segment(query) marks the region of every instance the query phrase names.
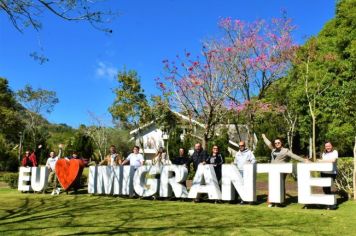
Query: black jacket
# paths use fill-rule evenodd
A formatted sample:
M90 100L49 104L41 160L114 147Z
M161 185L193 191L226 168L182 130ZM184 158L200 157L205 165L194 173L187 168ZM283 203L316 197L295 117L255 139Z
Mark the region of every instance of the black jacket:
M206 160L206 164L211 164L215 165L220 166L224 163L224 159L220 153L219 152L215 158L212 155L207 158Z
M199 164L203 162L207 162L206 161L208 157L208 155L206 151L204 150L200 150L199 152L195 150L191 157L191 162L193 162L193 167L196 172L197 169Z
M189 158L185 156L181 157L177 156L179 157L175 157L172 162L173 164L178 165L188 165L190 163L190 159Z

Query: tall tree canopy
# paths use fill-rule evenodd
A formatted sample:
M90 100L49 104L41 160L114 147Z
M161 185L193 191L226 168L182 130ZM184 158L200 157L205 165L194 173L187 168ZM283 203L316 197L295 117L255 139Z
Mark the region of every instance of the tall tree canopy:
M136 71L132 70L127 71L126 69L119 72L117 78L119 85L114 90L116 97L112 105L109 110L112 115L113 119L118 122L118 124L126 128L132 128L149 121L152 119L150 108L147 100L145 95L140 83L140 79Z
M20 104L16 100L15 93L9 88L8 81L5 79L0 77L0 122L1 124L0 129L0 133L4 135L9 142L18 142L19 132L22 131L23 123L21 119L21 113L24 110Z
M329 21L318 35L309 39L305 44L298 49L297 56L290 71L288 76L278 81L268 93L269 101L273 101L279 104L284 104L288 101L290 110L295 112L298 117L297 130L298 142L303 150L308 144L312 131L312 119L308 101L315 102L314 110L316 140L317 151L322 151L323 142L327 140L332 141L339 151L341 155L351 155L356 126L356 76L355 72L356 66L356 0L344 0L337 3L335 18ZM306 80L307 64L308 66L308 79L306 85ZM309 95L305 94L307 85ZM280 93L275 93L276 89L280 89ZM285 94L278 98L277 95Z

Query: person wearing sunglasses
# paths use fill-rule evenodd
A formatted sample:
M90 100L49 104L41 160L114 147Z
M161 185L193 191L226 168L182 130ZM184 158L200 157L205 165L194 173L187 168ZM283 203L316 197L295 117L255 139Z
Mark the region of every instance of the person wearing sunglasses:
M278 163L287 163L292 159L293 159L300 162L309 162L309 160L307 159L302 158L295 154L287 148L284 147L283 144L282 140L280 138L276 138L272 144L265 135L266 134L262 134L262 137L265 143L271 150L271 163L277 164ZM287 174L283 174L284 182L283 180L284 186L284 196L285 194L285 182ZM275 205L276 204L270 203L267 207L271 207Z
M289 149L284 147L283 144L282 140L280 138L276 138L273 143L273 146L272 144L265 135L266 134L262 134L262 137L265 143L271 150L271 163L287 163L292 159L296 160L300 162L308 162L308 160L298 156L291 151Z
M210 164L213 165L218 182L220 182L221 178L221 172L222 164L224 164L224 158L219 151L219 147L216 145L215 144L212 148L212 152L211 155L209 155L205 162L206 164Z
M234 161L234 164L236 164L239 171L242 177L243 177L243 166L248 163L255 163L256 161L255 157L252 151L246 147L246 143L244 141L240 141L239 144L239 151L236 153Z

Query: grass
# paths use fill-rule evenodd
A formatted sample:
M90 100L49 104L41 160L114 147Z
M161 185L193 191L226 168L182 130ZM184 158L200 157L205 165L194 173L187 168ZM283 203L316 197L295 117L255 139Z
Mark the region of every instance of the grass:
M0 235L86 235L99 234L110 235L114 234L135 235L186 235L190 234L211 235L329 235L349 235L356 230L356 202L348 201L339 205L339 210L329 211L321 209L302 209L302 205L293 202L284 208L267 208L265 201L253 206L224 203L219 204L207 203L196 203L181 201L169 201L134 199L106 196L94 196L86 194L53 196L46 194L25 194L2 186L0 190Z

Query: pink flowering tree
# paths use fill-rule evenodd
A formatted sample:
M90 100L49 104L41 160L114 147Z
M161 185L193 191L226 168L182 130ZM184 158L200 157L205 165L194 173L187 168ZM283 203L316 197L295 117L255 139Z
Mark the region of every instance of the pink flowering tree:
M294 57L296 46L293 42L291 34L294 28L290 19L284 17L273 19L269 22L261 19L251 23L225 18L220 21L219 25L223 32L223 38L206 42L205 47L216 53L215 59L212 63L214 68L228 78L239 83L238 89L230 99L236 104L242 106L246 109L247 123L251 134L253 133L254 125L255 102L263 98L266 90L276 80L286 75L287 70L290 68L291 62ZM250 143L252 143L252 135L250 135Z
M239 109L243 106L247 111L247 124L252 135L253 133L254 110L252 106L252 97L262 98L267 88L277 79L283 76L289 67L291 58L294 53L294 45L291 38L291 32L293 28L289 19L285 18L279 19L273 19L270 24L261 20L251 23L247 23L228 18L220 20L219 24L224 33L222 38L208 41L203 44L202 55L194 58L187 51L182 59L179 55L175 61L164 60L165 76L157 81L158 86L169 99L169 103L171 107L187 115L193 120L203 123L204 133L202 139L204 147L208 140L212 138L215 132L216 126L222 122L233 108Z
M239 84L237 81L228 77L220 71L215 68L213 62L215 59L216 53L203 48L201 56L193 57L190 52L185 52L183 57L177 56L176 61L163 60L164 66L165 76L157 80L157 85L169 99L169 104L171 108L189 117L191 123L199 124L204 131L202 137L195 137L201 139L204 148L206 148L208 141L214 136L217 126L225 118L228 111L226 105L229 99L238 88Z

